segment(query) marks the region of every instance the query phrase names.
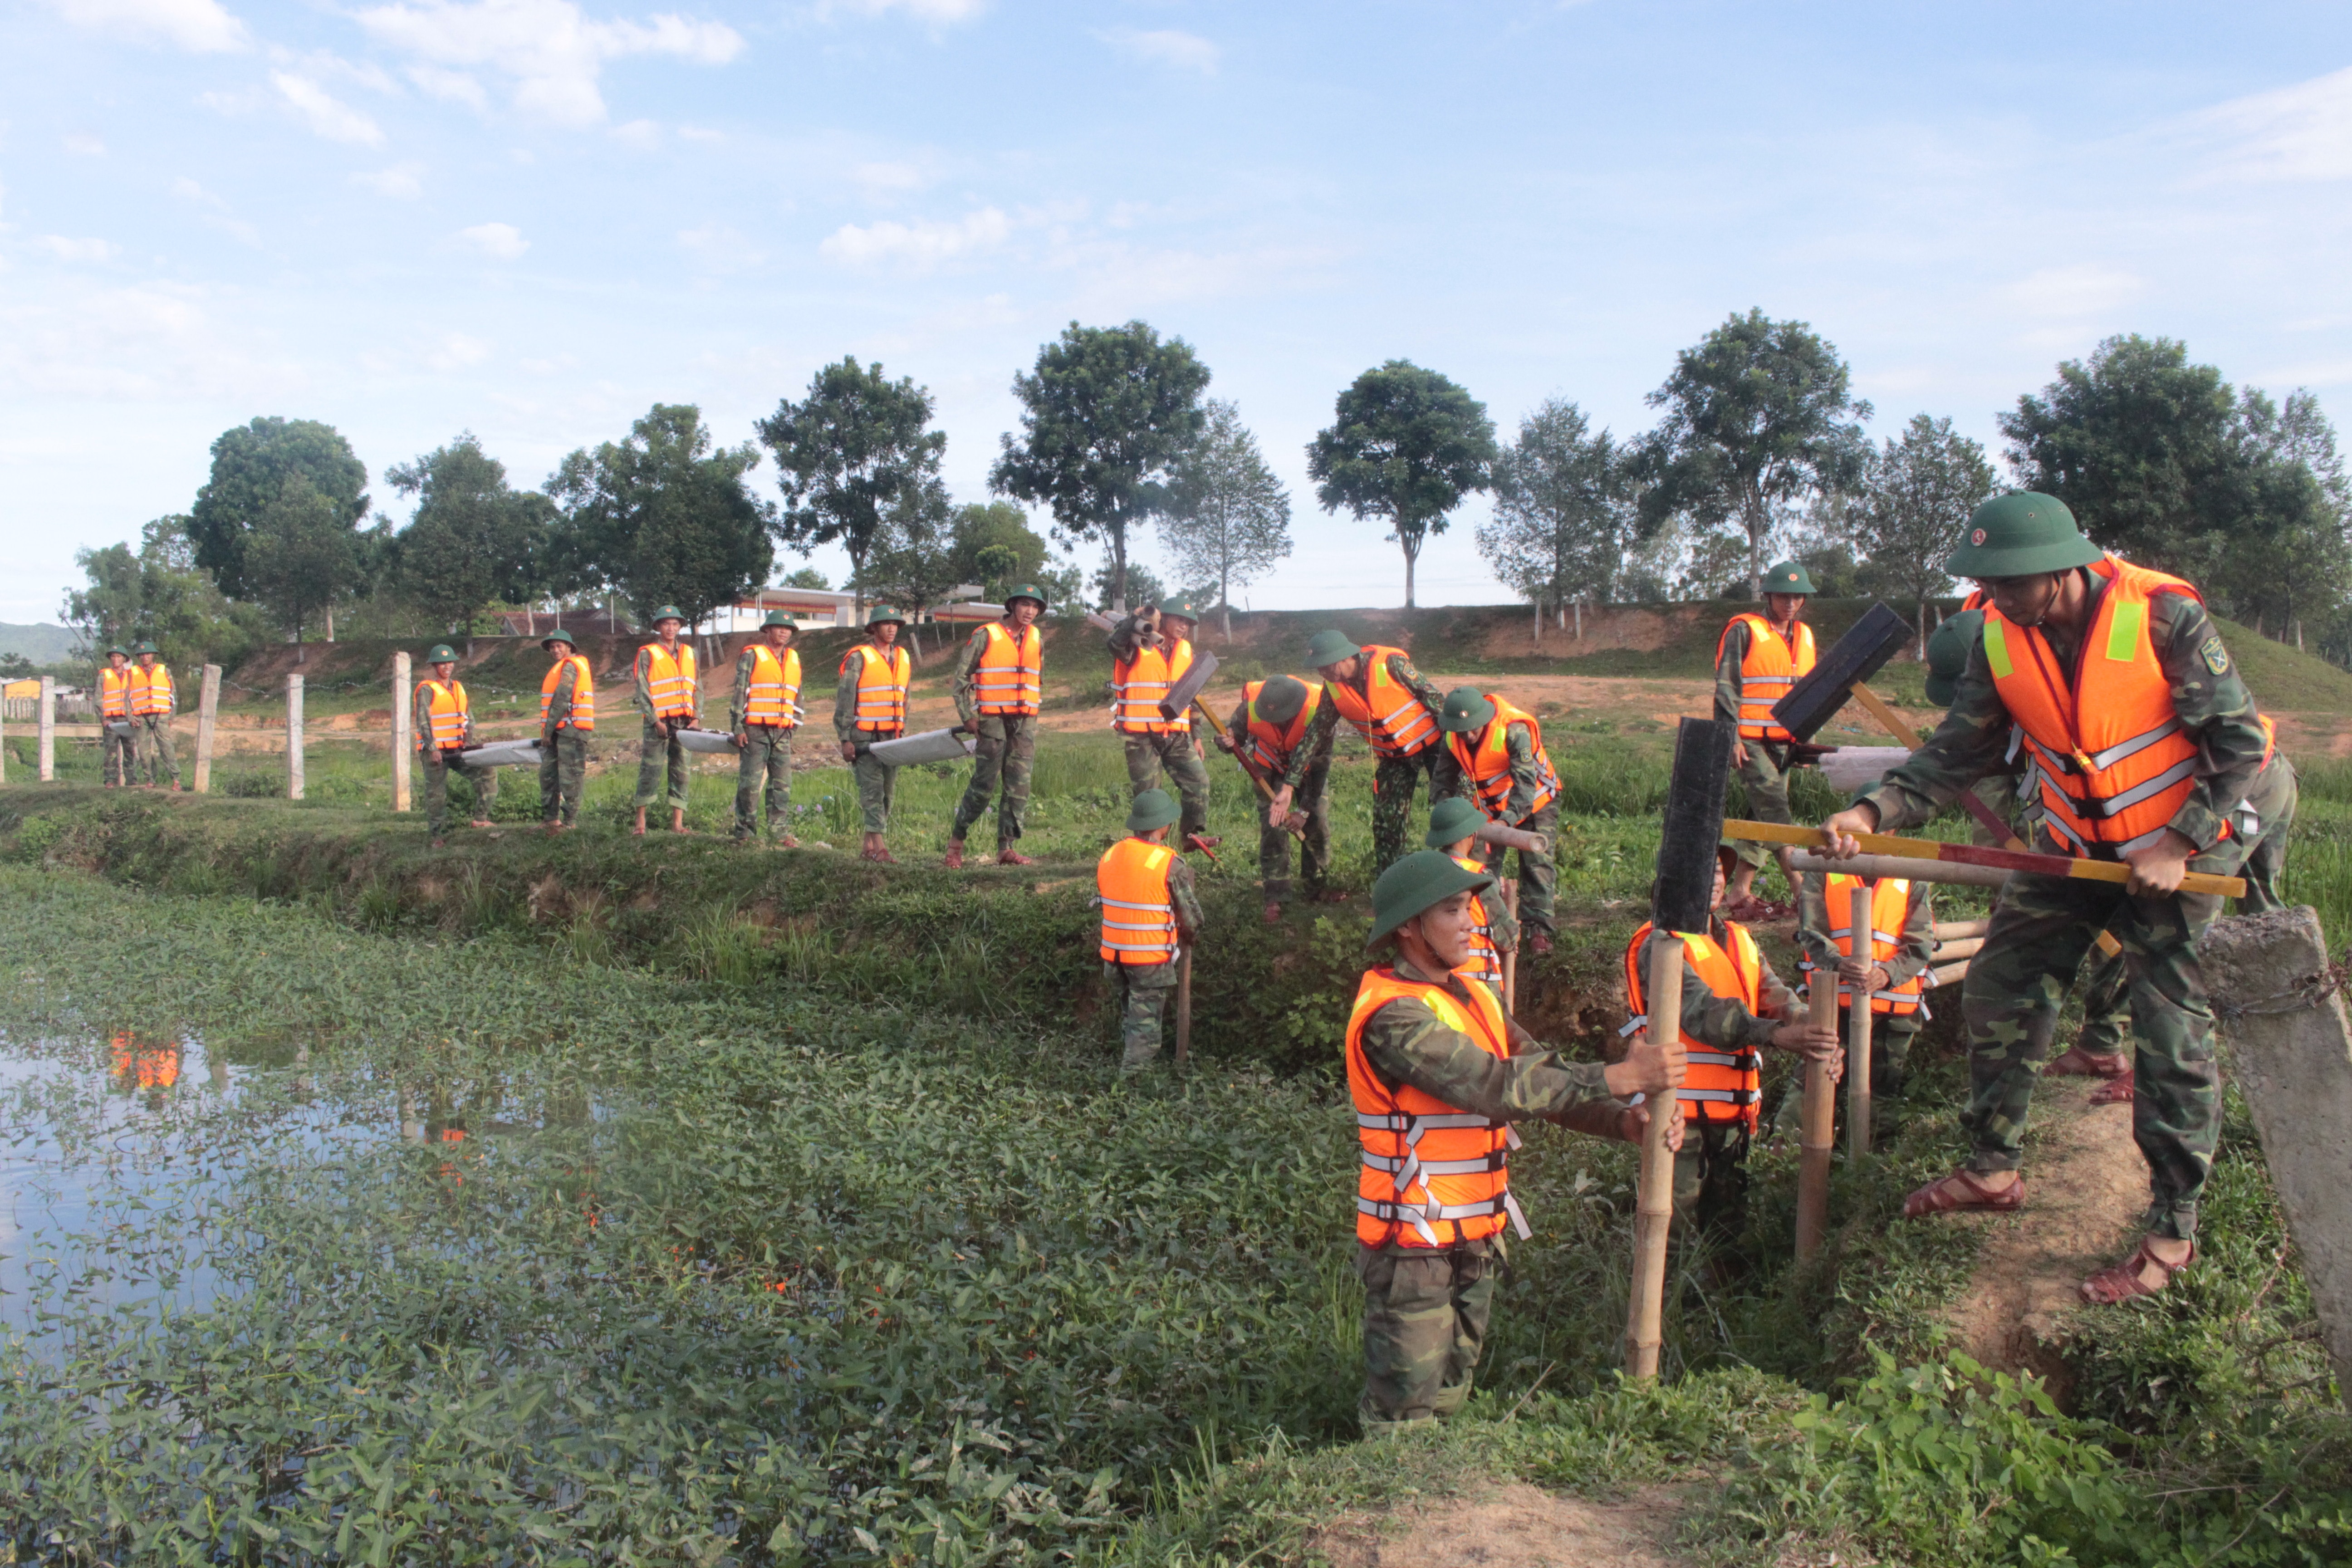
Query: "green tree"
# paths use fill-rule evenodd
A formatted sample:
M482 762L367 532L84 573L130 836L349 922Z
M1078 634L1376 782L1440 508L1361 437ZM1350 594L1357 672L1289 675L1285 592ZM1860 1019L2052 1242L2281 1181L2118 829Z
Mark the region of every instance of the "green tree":
M912 489L887 506L867 573L872 593L911 617L907 630L911 647L919 652L915 617L945 603L952 590L968 580L956 555L953 512L943 483L934 479Z
M954 548L960 581L980 584L985 598L1000 603L1002 593L1015 584L1034 581L1046 563L1048 542L1029 527L1026 510L1010 501L965 504L956 510L953 524Z
M775 456L785 504L775 531L784 544L803 552L824 543L839 542L851 558L853 588L861 607L869 592L866 578L867 562L882 531L886 510L918 496L927 483L936 482L947 437L928 427L935 408L931 395L908 378L889 382L879 363L863 366L852 356L818 371L803 403L781 402L775 413L757 424L760 437Z
M1475 531L1477 548L1494 574L1534 605L1538 645L1543 606L1606 603L1614 593L1635 528L1634 486L1626 454L1607 430L1593 435L1585 413L1572 401L1554 397L1523 418L1517 441L1503 447L1494 466L1494 514Z
M1406 361L1393 360L1363 374L1337 397L1335 424L1319 433L1307 448L1309 473L1318 482L1318 498L1328 511L1347 509L1360 521L1378 521L1389 526L1388 539L1400 544L1405 559L1405 606L1413 608L1416 562L1429 534L1444 532L1448 515L1467 493L1489 488L1491 466L1497 456L1494 429L1485 406L1447 377Z
M65 623L78 630L91 654L110 642L154 641L164 662L176 669L191 669L206 662L235 663L266 640L268 628L257 605L234 604L219 592L209 574L196 568L185 515L171 515L145 523L137 551L127 542L77 552L76 561L87 575L87 585L68 592L61 612Z
M1024 406L1021 439L1006 433L990 479L994 490L1051 510L1056 539L1067 544L1099 538L1109 552L1109 607L1123 611L1130 601L1128 579L1128 530L1162 509L1170 470L1197 439L1206 419L1200 401L1212 374L1181 337L1163 341L1148 323L1135 320L1117 328L1086 328L1072 321L1056 341L1041 347L1033 373L1016 374L1013 389Z
M830 590L830 585L825 574L813 566L802 566L785 576L781 583L782 586L822 592Z
M212 445L209 476L189 512L186 531L194 549L194 565L211 573L222 594L238 599L259 597L247 577L247 545L267 510L278 503L289 479L299 475L311 493L329 504L329 515L348 531L356 532L369 508L366 469L346 440L331 425L265 416L223 433Z
M280 626L293 635L299 663L306 633L320 617L330 616L335 600L364 583L368 563L364 539L349 524L347 505L340 497L320 493L300 471L288 472L275 499L263 510L243 540L243 574L249 595L262 605Z
M525 602L546 586L547 556L555 506L545 493L511 489L503 465L488 456L469 431L447 445L386 471L384 479L399 492L419 498L408 527L394 538L395 583L436 623L469 638L476 616L492 602Z
M1850 396L1850 372L1832 346L1801 321L1773 321L1753 308L1744 316L1735 314L1696 346L1678 354L1675 371L1646 401L1666 414L1642 447L1643 526L1652 531L1671 515L1685 515L1702 531L1735 525L1746 537L1750 596L1760 595L1765 549L1778 521L1811 492L1849 489L1857 482L1870 449L1860 422L1871 417L1871 405Z
M1980 444L1954 431L1950 419L1915 415L1899 439L1890 437L1867 464L1860 487L1843 508L1843 538L1862 555L1870 589L1916 601L1917 634L1924 656L1927 599L1947 593L1951 583L1943 564L1958 546L1970 512L1997 490L1996 477Z
M772 561L772 505L751 494L745 478L761 459L753 445L716 448L695 405L655 405L625 441L574 451L563 459L547 489L564 509L552 553L569 584L598 583L617 586L640 618L657 605L676 605L693 624L764 584Z
M1169 590L1150 566L1139 561L1129 560L1122 564L1106 553L1103 563L1089 575L1092 606L1099 611L1118 611L1122 607L1117 596L1121 588L1132 596L1136 605L1155 605L1169 597Z
M1233 589L1256 580L1291 552L1290 501L1285 488L1266 465L1254 434L1239 420L1237 406L1230 401L1213 400L1206 405L1207 421L1202 437L1175 468L1169 489L1170 501L1159 531L1180 577L1213 586L1226 641L1231 639L1230 596Z

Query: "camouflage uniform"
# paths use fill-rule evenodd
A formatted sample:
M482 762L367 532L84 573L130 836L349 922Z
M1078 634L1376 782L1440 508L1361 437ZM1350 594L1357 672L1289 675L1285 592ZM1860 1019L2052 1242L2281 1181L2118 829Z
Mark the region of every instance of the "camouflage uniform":
M176 754L172 714L140 715L132 720L137 753L150 784L169 784L174 790L180 785L181 778Z
M887 833L889 814L894 798L897 767L873 757L866 749L874 740L896 738L859 730L856 727L858 674L862 661L854 661L845 656L836 687L833 721L838 740L858 748L852 767L862 814L863 832L878 835Z
M2219 1089L2213 1057L2212 1016L2198 959L2198 939L2220 909L2217 897L2182 893L2147 901L2127 897L2121 884L2014 874L2004 883L1983 948L1971 963L1961 998L1970 1042L1972 1093L1963 1121L1975 1147L1967 1167L1978 1173L2018 1169L2032 1085L2049 1054L2060 1005L2094 939L2104 927L2122 942L2137 1034L2133 1132L2152 1173L2147 1231L2165 1237L2189 1238L2219 1133ZM2245 857L2242 840L2220 836L2228 810L2249 793L2267 744L2254 705L2201 604L2168 593L2148 600L2148 635L2185 731L2200 743L2212 771L2197 778L2170 826L2200 851L2188 864L2195 871L2231 875ZM1956 700L1939 728L1920 750L1858 799L1874 805L1885 832L1924 822L1977 777L2005 768L2011 724L1979 641L1972 646ZM2046 626L2053 649L2070 674L2080 650ZM2047 826L2037 828L2037 848L2067 853ZM2085 573L2095 605L2105 580Z
M1874 1014L1872 1021L1872 1088L1874 1095L1890 1098L1901 1095L1908 1052L1929 1016L1924 994L1919 1010L1908 1015ZM1916 880L1912 885L1897 952L1884 962L1890 987L1902 984L1931 968L1935 942L1932 883ZM1827 932L1839 922L1828 909L1824 878L1810 875L1800 879L1798 945L1809 963L1833 972L1842 956ZM1842 1039L1846 1038L1846 1004L1841 1003L1839 1026ZM1781 1125L1790 1108L1784 1100L1782 1118L1776 1118L1776 1127ZM1800 965L1809 982L1811 972Z
M1148 1068L1160 1051L1163 1014L1179 984L1179 963L1172 960L1149 964L1124 964L1108 960L1104 964L1105 981L1119 1010L1123 1072L1132 1074ZM1180 855L1169 863L1168 884L1181 942L1190 942L1203 925L1191 867Z
M650 645L640 648L634 662L634 700L643 718L640 768L634 805L641 810L653 805L662 793L666 763L667 805L674 810L684 810L688 803L689 778L688 752L674 734L666 737L657 730L650 685ZM677 721L691 724L691 715Z
M1366 1382L1359 1415L1366 1436L1397 1430L1404 1424L1453 1415L1467 1402L1507 1254L1499 1236L1440 1248L1358 1244L1355 1268L1366 1292L1363 1318ZM1376 1011L1363 1026L1362 1046L1371 1069L1391 1085L1410 1085L1465 1112L1510 1121L1543 1119L1574 1131L1614 1138L1624 1105L1607 1089L1601 1064L1568 1061L1546 1047L1525 1045L1507 1058L1496 1058L1471 1038L1443 1023L1420 1000L1401 997ZM1432 980L1400 956L1391 962L1399 978L1427 984ZM1469 982L1446 975L1442 982L1467 1002Z
M104 784L116 785L135 783L138 776L137 740L139 721L126 718L115 721L100 720L101 775ZM118 722L125 726L125 733L112 733L110 725Z
M1410 849L1415 788L1426 775L1431 805L1458 791L1441 789L1435 772L1445 751L1441 738L1410 757L1381 757L1375 767L1372 820L1374 878ZM1279 783L1297 789L1310 768L1328 766L1339 715L1327 679L1324 695L1309 721L1307 731ZM1389 655L1388 672L1391 679L1410 689L1434 718L1444 710L1444 694L1418 671L1404 654Z
M1784 825L1793 823L1788 791L1787 743L1739 736L1748 758L1737 769L1747 793L1748 819ZM1741 713L1741 668L1748 651L1750 628L1746 622L1735 622L1726 632L1716 671L1714 718L1737 727ZM1757 871L1772 862L1772 847L1761 842L1742 840L1733 846L1740 862Z
M733 837L739 841L759 838L761 783L765 779L764 821L767 835L772 837L789 830L792 746L798 724L749 723L743 717L744 703L756 662L753 649L760 645L756 640L747 644L737 660L730 708L730 729L742 738L735 797Z
M1512 784L1499 820L1510 826L1542 835L1557 845L1559 805L1556 797L1536 811L1528 809L1544 785L1544 772L1535 738L1524 725L1513 724L1506 727L1505 744ZM1556 934L1555 914L1557 867L1550 855L1535 855L1517 850L1518 921L1529 930L1549 936ZM1475 788L1448 745L1441 745L1432 777L1432 802L1453 796L1476 799ZM1507 850L1494 849L1489 869L1498 869ZM1500 903L1499 892L1492 900Z
M1299 858L1306 896L1312 900L1328 889L1330 865L1330 835L1328 755L1322 763L1309 767L1294 792L1293 809L1306 816ZM1261 878L1266 900L1285 903L1292 897L1291 854L1292 836L1285 829L1268 826L1262 800L1257 815ZM1237 746L1247 746L1247 701L1237 705L1226 725Z
M487 818L498 794L497 768L469 765L460 761L461 749L424 748L421 752L425 801L430 837L443 837L449 816L448 776L454 771L471 784L475 797L477 814Z
M975 739L973 774L954 815L950 837L961 843L994 801L997 806L997 839L1000 851L1015 844L1024 835L1024 816L1030 798L1039 720L1036 714L980 714L972 689L974 672L989 641L986 626L973 632L951 676L950 688L961 723Z
M541 741L542 757L539 772L542 821L569 826L575 826L583 795L589 747L589 735L569 724L575 696L577 667L566 664L549 701Z
M1693 1116L1686 1120L1683 1148L1675 1153L1673 1200L1681 1229L1705 1229L1719 1236L1735 1235L1744 1225L1750 1133L1745 1122L1702 1122ZM1772 1049L1772 1037L1801 1003L1760 952L1759 1014L1751 1014L1740 999L1717 996L1699 975L1685 949L1681 1001L1683 1036L1721 1052ZM1720 947L1730 942L1727 923L1718 915L1711 918L1710 934Z
M1211 785L1206 767L1189 728L1169 733L1121 733L1132 794L1160 787L1162 769L1179 795L1182 813L1174 837L1178 846L1193 834L1205 832ZM1132 659L1139 646L1139 631L1133 613L1115 625L1107 640L1115 661Z

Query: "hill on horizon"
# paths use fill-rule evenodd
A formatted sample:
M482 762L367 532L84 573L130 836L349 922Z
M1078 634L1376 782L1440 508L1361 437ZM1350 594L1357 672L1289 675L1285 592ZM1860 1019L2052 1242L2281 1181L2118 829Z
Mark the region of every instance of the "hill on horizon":
M47 665L66 660L80 646L80 635L67 627L47 623L23 625L0 623L0 655L17 654L38 665Z

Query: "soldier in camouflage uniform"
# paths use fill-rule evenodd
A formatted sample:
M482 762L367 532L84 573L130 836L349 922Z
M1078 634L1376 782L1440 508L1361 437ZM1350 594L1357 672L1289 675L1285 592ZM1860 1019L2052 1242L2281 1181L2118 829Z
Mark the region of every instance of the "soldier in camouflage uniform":
M1327 761L1307 770L1297 794L1303 806L1286 814L1287 826L1268 818L1259 822L1259 854L1265 923L1276 924L1292 895L1291 860L1292 826L1299 829L1299 858L1306 899L1311 902L1341 902L1346 895L1329 888L1330 833ZM1278 778L1291 759L1263 735L1254 736L1250 724L1251 704L1245 686L1244 699L1232 712L1225 735L1216 742L1247 767L1263 767ZM1313 689L1292 676L1276 676L1258 685L1256 700L1257 716L1271 731L1285 731L1298 720Z
M1556 844L1559 813L1558 776L1544 748L1533 716L1515 710L1498 710L1499 695L1480 692L1475 686L1462 686L1447 694L1440 722L1446 738L1433 773L1433 799L1457 795L1479 803L1486 814L1505 826L1538 835ZM1551 853L1534 853L1517 849L1517 919L1526 924L1529 956L1540 957L1553 951L1557 866ZM1484 779L1476 775L1484 743L1499 710L1503 710L1503 773ZM1498 867L1506 850L1494 849L1491 861Z
M560 627L542 639L542 648L551 656L555 684L543 693L539 778L543 824L550 835L575 828L583 791L590 732L593 723L593 679L585 690L581 689L583 666L571 635Z
M798 847L798 839L788 830L793 741L803 714L799 700L801 665L789 649L797 628L789 614L772 611L764 619L758 641L746 644L736 663L730 703L730 729L740 755L733 839L740 844L758 840L763 818L766 831L783 848ZM751 690L763 663L759 650L762 645L783 683L762 700L781 702L782 713L755 718L751 714Z
M1311 638L1307 658L1325 679L1325 693L1268 808L1267 820L1277 821L1289 811L1293 795L1311 769L1328 767L1340 711L1338 695L1343 689L1360 702L1370 685L1370 657L1385 659L1384 679L1411 694L1418 706L1398 722L1422 731L1409 755L1382 754L1375 767L1372 821L1373 859L1376 877L1405 852L1417 786L1424 775L1430 779L1430 805L1447 796L1437 782L1436 770L1444 750L1436 726L1445 699L1402 651L1375 649L1369 653L1337 629L1326 629Z
M961 868L967 833L987 812L1002 784L997 806L998 865L1032 865L1035 861L1014 848L1024 831L1024 816L1029 802L1042 696L1042 639L1032 630L1048 607L1044 594L1032 584L1019 584L1008 591L1000 626L981 626L971 636L950 679L961 727L975 738L973 775L955 811L945 864L950 868ZM1033 637L1039 643L1034 668L1018 663ZM1005 645L983 673L982 663L996 644Z
M2253 703L2200 602L2169 579L2115 562L2083 537L2062 501L2024 491L1980 506L1948 570L1982 582L2003 628L1996 663L1993 616L1970 657L1955 701L1933 738L1827 825L1832 856L1857 853L1853 834L1922 823L1973 780L2004 767L2013 722L2026 727L2034 759L2038 847L2129 863L2127 884L2012 874L1963 987L1973 1092L1964 1121L1975 1148L1965 1168L1911 1194L1906 1215L2021 1207L2021 1144L2033 1084L2049 1052L2063 994L2102 928L2121 941L2138 1035L2134 1136L2151 1170L2151 1200L2141 1244L2130 1258L2084 1281L2085 1299L2107 1302L2159 1290L2193 1258L2197 1208L2220 1131L2211 1012L2198 960L2199 938L2218 911L2219 899L2179 890L2186 871L2233 874L2246 847L2221 827L2261 769L2268 740ZM2087 728L2162 698L2171 721L2153 735L2186 740L2185 748L2134 738L2102 750L2103 765L2078 744L2056 753L2032 737L2030 711L2012 716L2008 690L2025 702L2068 681L2081 693L2096 668L2100 688L2067 722ZM2168 807L2171 816L2132 842L2075 844L2061 837L2054 797L2088 802L2093 834L2120 833ZM2127 789L2116 787L2179 752L2188 758ZM2074 795L2054 780L2075 777L2116 794Z
M863 821L862 858L883 864L898 864L887 847L887 834L898 768L871 753L875 742L904 737L911 658L895 646L906 617L889 605L876 605L867 615L868 641L852 647L840 663L833 718L841 755L851 765L858 792ZM860 689L870 679L876 690L863 698ZM861 719L861 704L870 709Z
M676 731L695 725L698 710L698 673L693 670L693 649L680 638L686 619L676 606L663 605L653 611L652 623L657 640L640 647L633 665L633 699L643 718L640 763L635 803L635 834L646 833L647 810L663 791L667 768L667 796L673 831L684 833L690 783L690 760ZM681 671L673 685L657 693L655 687L670 679L656 670L656 658Z
M455 771L471 785L475 797L474 827L488 828L498 788L497 769L464 763L463 752L478 742L465 687L456 679L457 657L453 647L442 644L430 649L425 658L430 674L417 684L412 698L412 710L417 720L416 741L424 774L424 795L431 847L443 847L449 815L448 775Z
M1180 807L1163 790L1149 789L1134 797L1127 825L1130 836L1106 854L1097 873L1099 899L1104 906L1102 950L1106 982L1119 1013L1123 1073L1132 1075L1150 1067L1160 1050L1163 1016L1181 978L1175 951L1195 940L1203 923L1190 867L1180 855L1168 856L1160 887L1148 889L1123 883L1121 875L1147 881L1150 876L1124 864L1137 843L1156 847L1166 845L1169 827L1180 819ZM1139 945L1150 948L1134 960L1118 950Z
M131 657L128 648L116 645L103 650L107 663L100 671L100 722L102 784L130 787L137 782L136 726L130 711Z
M1759 733L1758 700L1752 696L1745 700L1750 710L1735 747L1735 763L1746 792L1749 819L1785 825L1792 823L1787 776L1792 766L1786 731L1778 741ZM1809 672L1812 663L1811 632L1801 620L1806 599L1816 591L1805 567L1792 560L1769 566L1763 577L1764 617L1795 657L1792 661L1797 677ZM1755 637L1763 636L1747 612L1731 619L1720 639L1716 671L1714 718L1738 727L1743 723L1743 681ZM1727 909L1736 919L1758 916L1752 887L1756 876L1773 855L1792 891L1796 887L1785 846L1773 850L1758 841L1742 841L1734 847L1739 860L1727 894Z
M1655 1097L1680 1085L1686 1064L1679 1041L1655 1044L1640 1035L1624 1060L1607 1066L1567 1060L1504 1016L1490 987L1454 973L1469 958L1471 894L1493 888L1492 877L1463 868L1440 850L1421 850L1402 858L1382 874L1373 890L1375 961L1365 974L1348 1029L1347 1067L1363 1151L1356 1179L1356 1270L1366 1290L1363 1319L1366 1383L1359 1419L1368 1437L1457 1414L1468 1399L1507 1253L1506 1215L1528 1234L1508 1193L1501 1141L1486 1130L1425 1127L1440 1118L1483 1117L1497 1123L1539 1119L1595 1136L1640 1142L1649 1111L1626 1102L1638 1093ZM1495 1150L1466 1174L1421 1173L1398 1150L1434 1149L1465 1133ZM1668 1145L1681 1149L1684 1127L1677 1106Z
M1107 638L1115 665L1114 728L1120 731L1132 788L1138 794L1159 786L1163 770L1179 793L1183 805L1178 843L1195 849L1213 849L1222 840L1205 834L1210 783L1202 751L1192 731L1189 710L1169 720L1156 711L1157 697L1151 691L1129 692L1129 684L1149 679L1152 686L1179 679L1191 660L1190 640L1199 616L1189 600L1178 595L1160 606L1142 605L1114 625Z

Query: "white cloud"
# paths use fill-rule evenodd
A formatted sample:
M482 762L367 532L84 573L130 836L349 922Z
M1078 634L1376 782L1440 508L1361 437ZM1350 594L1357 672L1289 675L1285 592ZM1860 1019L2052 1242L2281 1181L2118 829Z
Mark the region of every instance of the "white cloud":
M723 143L726 140L725 133L717 130L695 126L682 125L677 128L677 134L682 140L709 144Z
M1099 32L1096 36L1104 42L1134 58L1178 68L1214 74L1222 56L1218 45L1196 35L1172 29L1142 31L1124 28Z
M827 17L843 11L877 17L898 10L934 26L950 25L976 18L985 8L985 0L819 0L818 15Z
M413 65L406 73L418 87L431 96L446 100L463 102L478 110L487 107L488 96L479 82L466 73L426 65Z
M427 365L436 370L453 371L478 363L488 357L488 345L466 334L452 332L446 335L439 345L425 356Z
M330 140L373 146L383 142L383 132L371 117L338 100L310 79L285 71L273 71L269 78L283 100L314 133Z
M457 237L461 242L496 259L506 260L517 259L528 250L530 244L513 225L493 222L470 226L460 231Z
M1011 230L1010 219L998 208L987 207L949 223L921 219L910 225L887 220L868 226L845 225L822 242L819 251L828 259L854 268L894 262L920 270L962 255L989 248L1004 241Z
M98 136L85 133L69 133L63 138L62 144L68 153L83 156L103 156L107 151L105 144Z
M206 209L203 216L205 223L248 245L259 245L259 232L251 225L234 216L227 202L192 178L183 176L174 180L171 188L175 198Z
M2136 275L2096 263L2084 263L2039 270L2000 290L2005 300L2013 307L2027 313L2048 317L2076 317L2095 315L2128 301L2145 290L2147 281Z
M423 165L410 162L371 173L355 173L350 176L351 182L384 197L402 200L414 199L421 195Z
M648 21L588 21L572 0L478 0L469 5L443 0L420 0L361 10L357 20L381 41L421 58L423 68L447 68L435 87L418 77L420 85L446 96L464 96L457 69L485 68L512 79L512 102L523 113L567 126L587 126L602 121L606 110L597 84L605 61L633 55L668 55L708 65L726 64L743 50L742 37L725 25L658 13Z
M246 26L214 0L50 0L50 4L66 20L76 26L145 38L163 40L194 52L224 52L244 48L249 43Z
M2352 177L2352 67L2304 82L2229 101L2193 118L2191 127L2225 142L2213 173L2217 178L2294 182L2334 181Z
M647 150L658 146L661 140L661 128L655 121L639 119L614 127L610 133L614 139L634 148Z
M39 236L36 242L61 261L101 263L110 259L119 253L119 247L110 242L96 237L72 237L52 235Z

